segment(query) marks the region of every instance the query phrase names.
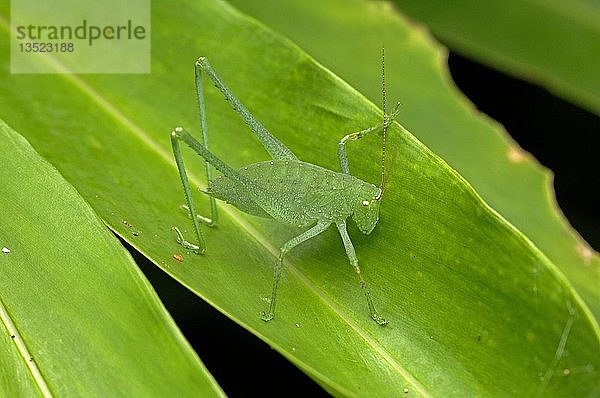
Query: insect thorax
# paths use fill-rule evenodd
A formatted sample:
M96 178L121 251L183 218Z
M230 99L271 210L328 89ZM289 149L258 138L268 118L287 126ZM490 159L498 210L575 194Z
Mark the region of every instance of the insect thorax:
M249 165L238 170L240 174L248 179L252 185L249 189L222 175L211 182L207 191L211 195L232 204L242 211L258 216L269 217L297 226L305 226L317 220L328 220L333 221L345 219L354 213L354 218L362 231L368 234L378 219L379 202L375 198L378 192L378 188L353 176L336 172L308 163L297 161L273 160Z

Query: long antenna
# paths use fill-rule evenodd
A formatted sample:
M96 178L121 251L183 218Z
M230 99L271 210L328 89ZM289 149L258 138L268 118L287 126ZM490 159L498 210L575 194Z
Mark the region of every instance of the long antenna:
M385 158L386 146L387 120L388 117L386 107L385 77L385 49L383 45L382 47L381 55L382 59L382 98L383 120L383 136L382 149L381 172L381 176L380 191L378 197L379 200L383 194L385 178Z

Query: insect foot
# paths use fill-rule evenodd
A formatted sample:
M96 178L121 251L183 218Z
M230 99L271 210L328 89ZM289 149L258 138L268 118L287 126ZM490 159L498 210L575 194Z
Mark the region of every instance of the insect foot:
M384 126L387 127L396 119L399 114L400 110L401 104L402 103L398 102L395 107L392 113L388 115L384 115Z
M261 311L260 316L263 321L267 322L273 319L274 315L272 312L269 312Z
M371 314L372 319L379 325L382 326L384 326L388 324L388 321L384 318L379 315L380 314L375 313L373 314Z
M184 239L183 235L180 230L176 227L172 227L171 230L175 231L177 235L177 242L183 246L184 248L195 251L197 253L203 254L205 252L203 251L199 251L200 247L197 245L191 243Z
M384 318L376 311L368 290L364 281L360 275L360 271L358 271L359 276L361 280L361 286L366 297L370 315L373 320L380 326L386 326L389 322Z

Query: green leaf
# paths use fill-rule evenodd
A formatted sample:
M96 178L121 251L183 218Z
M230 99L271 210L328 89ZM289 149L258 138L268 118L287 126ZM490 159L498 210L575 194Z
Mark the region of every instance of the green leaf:
M600 61L600 5L596 2L581 0L496 0L481 2L461 0L454 2L394 0L398 8L415 19L423 22L437 35L463 53L519 77L526 78L546 87L557 94L600 115L600 74L598 68Z
M555 201L551 172L541 166L518 146L498 124L481 115L474 114L472 104L468 103L450 80L446 62L446 51L419 30L410 27L403 18L375 4L368 5L361 1L334 1L322 2L320 7L306 7L305 2L289 0L285 2L264 0L260 2L232 1L245 11L292 39L317 59L377 104L381 101L381 88L378 84L380 47L383 40L386 44L386 83L389 100L402 100L400 120L404 126L468 180L487 203L525 234L565 275L584 299L598 321L600 313L600 258L566 221ZM293 18L281 19L282 14L293 14ZM323 23L325 19L336 23Z
M380 110L289 42L219 1L180 2L176 8L165 2L153 2L153 74L145 76L72 75L20 76L0 72L0 112L31 140L36 149L53 162L114 230L168 273L283 354L335 396L396 396L406 388L412 396L587 395L597 388L596 370L600 367L599 328L584 303L558 270L518 231L489 208L460 176L399 125L390 130L388 181L379 224L370 236L362 236L355 227L350 232L378 310L390 320L390 325L382 329L369 318L364 299L336 231L332 229L292 251L288 257L275 320L264 324L258 314L265 308L278 248L300 231L276 223L253 218L222 204L219 227L206 231L208 251L204 257L185 252L169 228L179 225L190 239L190 220L180 206L184 200L169 146L168 132L178 123L198 133L198 121L193 79L193 61L204 54L255 116L302 159L337 170L336 145L342 135L380 122ZM263 150L216 90L206 87L211 149L234 167L268 158ZM352 144L350 155L352 173L374 183L378 180L380 143L376 135ZM191 169L194 181L203 185L200 163ZM207 211L206 201L198 195L199 207ZM174 261L173 254L182 254L183 262Z
M170 395L223 396L221 391L176 327L149 284L124 249L80 196L53 167L39 157L27 142L0 120L0 207L3 213L0 222L0 303L1 339L0 364L0 395L8 397L31 396L89 397L124 396L160 397Z

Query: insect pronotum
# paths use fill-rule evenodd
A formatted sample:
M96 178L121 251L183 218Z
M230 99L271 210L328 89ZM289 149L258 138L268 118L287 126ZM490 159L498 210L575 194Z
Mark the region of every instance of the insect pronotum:
M385 73L384 52L382 48L383 121L375 126L344 136L338 144L338 155L341 172L337 172L299 160L293 152L265 129L227 87L205 57L200 57L195 64L195 79L199 108L202 136L202 143L197 140L181 127L175 128L171 134L172 148L182 183L198 244L193 244L185 240L176 227L178 242L187 248L202 254L206 249L199 222L212 226L217 222L217 209L215 199L223 200L252 215L271 218L301 228L309 228L283 245L275 265L272 292L268 310L261 313L263 321L270 321L274 315L278 286L285 256L291 249L326 230L330 225L335 224L340 234L347 256L357 275L366 299L371 318L381 326L388 323L375 309L369 291L360 271L358 259L346 228L346 218L352 217L360 230L367 235L372 231L379 219L379 209L384 189L385 175L385 146L387 129L399 112L399 103L389 116L385 111ZM271 156L272 160L252 164L235 170L209 151L202 77L204 73L208 76L254 133ZM345 143L381 130L383 131L381 182L379 187L350 175ZM205 217L197 214L180 147L181 140L205 159L208 187L202 191L210 196L211 217ZM212 179L211 165L221 172L222 176Z

